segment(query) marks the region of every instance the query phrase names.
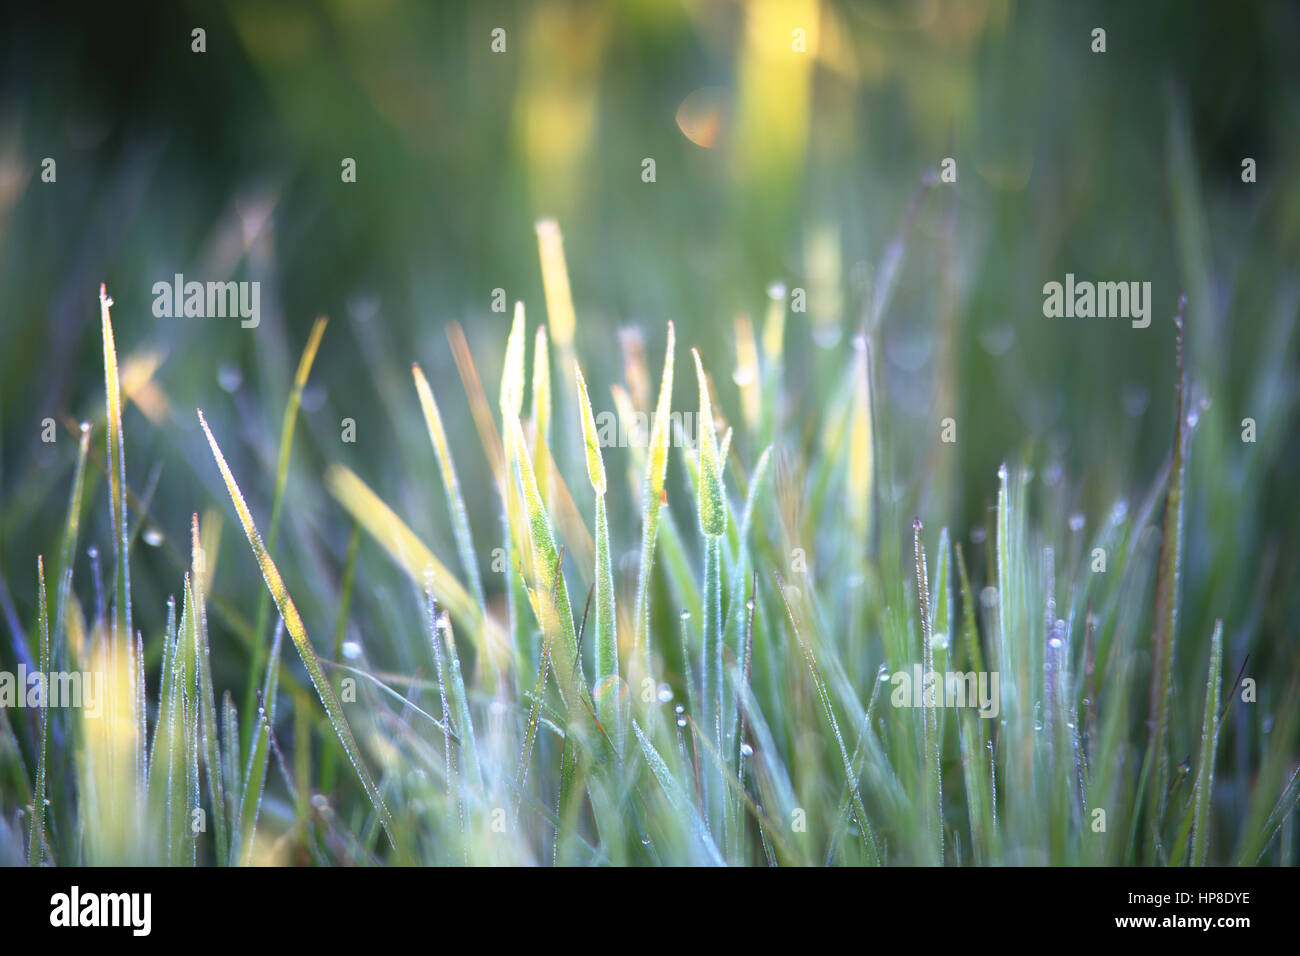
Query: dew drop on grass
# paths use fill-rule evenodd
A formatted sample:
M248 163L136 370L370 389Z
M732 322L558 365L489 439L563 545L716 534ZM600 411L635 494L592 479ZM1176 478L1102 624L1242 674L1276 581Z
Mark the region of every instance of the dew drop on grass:
M161 546L164 540L164 536L160 530L152 526L145 529L142 536L145 543L153 547L157 547Z
M241 386L243 378L242 372L238 365L232 362L228 362L221 365L218 371L218 383L222 389L229 393L233 393Z
M362 652L360 644L356 641L348 640L342 646L343 657L354 660L360 658Z
M746 757L750 756L754 753L752 746L747 743L742 743L740 750L741 755Z
M1068 524L1071 531L1077 532L1083 529L1085 521L1084 514L1076 512L1069 517Z
M970 538L973 544L980 544L984 542L986 538L986 529L982 526L971 527L970 534Z
M812 339L817 346L824 349L830 349L839 344L841 337L841 331L837 324L822 324L813 328Z
M1138 383L1130 383L1123 388L1122 401L1125 412L1131 417L1140 416L1146 409L1149 402L1149 396L1146 388Z
M667 703L672 701L674 696L673 692L670 686L666 684L661 684L658 689L658 698L661 703Z
M878 682L887 682L891 678L886 664L882 663L878 671Z
M1058 649L1063 646L1063 641L1058 637L1051 637L1048 642L1048 646L1053 649Z
M980 602L986 608L991 608L996 606L998 598L998 592L995 586L990 585L983 588L980 593Z
M938 632L933 635L931 641L933 650L947 650L950 645L949 635L945 632Z
M786 295L786 287L784 283L780 281L775 281L769 284L766 291L769 298L775 300L783 300Z

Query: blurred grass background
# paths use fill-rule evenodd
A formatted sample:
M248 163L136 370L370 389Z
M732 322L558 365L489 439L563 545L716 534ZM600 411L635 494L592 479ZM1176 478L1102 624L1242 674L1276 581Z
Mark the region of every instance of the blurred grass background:
M881 265L926 172L956 157L959 182L933 187L918 208L892 300L875 336L884 376L874 384L893 453L882 487L961 539L980 538L1001 460L1039 465L1051 511L1101 521L1118 498L1138 503L1169 453L1174 419L1173 314L1180 291L1189 294L1189 389L1201 420L1190 452L1185 620L1226 619L1225 669L1235 674L1234 642L1262 646L1259 672L1292 670L1300 611L1296 315L1300 296L1298 9L1289 3L691 2L437 4L358 2L173 4L148 8L4 9L0 21L0 570L6 627L34 618L31 567L59 536L75 442L62 423L94 415L104 393L95 290L108 282L121 355L158 359L156 404L127 410L127 481L140 493L158 479L134 579L137 624L156 634L183 564L189 516L224 499L192 412L201 404L219 432L256 514L268 513L281 413L299 351L317 314L332 317L303 402L279 561L315 635L330 635L349 525L319 484L325 462L340 460L366 478L441 555L455 550L434 486L401 479L433 471L405 368L418 358L440 399L466 487L490 482L443 331L459 321L486 377L499 368L510 315L490 311L493 288L545 319L534 222L553 215L562 228L593 397L621 378L619 329L644 328L651 369L659 367L665 319L720 373L731 367L734 317L762 318L771 282L808 290L809 314L789 317L791 420L815 422L829 379L872 307ZM262 325L245 331L235 320L154 319L151 285L180 271L190 278L260 280ZM1135 331L1125 321L1044 319L1041 285L1065 276L1153 283L1153 326ZM256 571L228 526L219 591L256 595ZM366 579L359 614L366 627L396 627L385 594L400 578ZM214 616L218 686L240 686L246 666ZM609 504L616 542L633 543L637 510L615 481ZM472 492L470 521L479 540L496 539L500 515ZM93 508L82 540L107 548L108 510ZM957 420L957 446L934 450L941 418ZM1188 657L1202 661L1209 628L1187 634ZM1239 420L1259 422L1259 444L1241 446ZM61 423L56 444L40 441L45 416ZM1240 182L1244 156L1258 161L1258 183ZM1089 51L1093 27L1107 29L1107 53ZM342 158L356 158L357 183L340 183ZM57 183L39 181L45 156L57 159ZM357 443L339 441L343 417L356 419ZM207 53L190 52L192 28L206 29ZM735 390L721 389L722 414L737 413ZM491 53L491 30L506 30L506 53ZM792 30L806 30L807 53L791 51ZM656 160L656 183L641 181L643 158ZM252 599L231 598L251 620ZM561 467L580 476L576 451Z

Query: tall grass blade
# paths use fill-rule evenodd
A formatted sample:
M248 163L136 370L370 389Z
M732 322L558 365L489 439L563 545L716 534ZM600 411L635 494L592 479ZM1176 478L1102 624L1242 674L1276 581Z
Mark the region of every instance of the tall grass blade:
M266 552L244 499L220 449L199 409L198 417L253 552L261 568L263 576L342 746L391 841L400 852L404 848L397 843L393 818L363 760L349 724L332 687L323 673L300 616L274 563Z

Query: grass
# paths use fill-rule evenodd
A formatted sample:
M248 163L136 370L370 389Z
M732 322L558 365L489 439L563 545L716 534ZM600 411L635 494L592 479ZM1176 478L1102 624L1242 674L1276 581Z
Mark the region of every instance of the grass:
M1246 622L1188 616L1183 580L1187 551L1213 552L1218 539L1189 541L1188 476L1213 486L1235 467L1225 450L1198 462L1185 378L1183 313L1167 367L1176 398L1167 469L1149 479L1140 508L1118 503L1088 531L1053 506L1035 475L1034 448L986 479L991 533L960 541L924 495L908 502L890 490L907 444L875 386L890 283L838 366L825 362L822 406L791 416L786 300L776 295L758 335L748 320L736 323L739 419L723 419L722 358L691 349L696 401L675 391L676 332L669 322L659 390L643 443L608 448L595 412L612 405L631 435L650 408L645 353L632 349L606 402L588 387L558 226L545 221L538 229L549 326L534 329L531 389L525 375L529 327L520 303L507 340L496 416L459 326L448 335L493 481L462 488L434 387L415 363L410 413L422 416L438 471L408 476L420 499L449 527L456 558L445 561L352 469L331 463L322 481L338 505L328 519L344 532L338 588L314 580L306 588L311 620L339 614L330 646L315 645L282 572L300 552L276 546L288 495L293 428L326 324L319 319L306 343L284 414L265 540L215 433L199 410L212 461L245 536L265 589L219 599L223 654L246 655L244 685L217 688L208 623L224 500L190 521L190 550L160 634L133 629L129 506L148 511L127 483L122 391L107 293L100 291L106 401L103 425L80 428L50 619L43 556L38 556L38 666L100 671L107 681L103 717L62 709L0 710L0 855L33 864L142 863L242 865L254 863L853 865L1289 863L1294 851L1300 668L1247 705L1246 656L1265 639ZM90 465L107 476L114 586L87 610L72 585ZM900 706L898 675L922 671L997 672L996 718L967 709ZM483 513L498 519L498 539L475 541L470 518ZM361 614L365 639L344 654L351 612ZM698 408L694 442L670 413ZM281 665L282 632L287 631L301 667ZM374 593L407 606L375 616ZM1224 761L1246 786L1215 784ZM492 553L494 578L484 578L478 555ZM238 477L261 489L267 478L251 470ZM30 659L24 634L14 633L15 653ZM258 608L250 626L230 606ZM106 459L89 454L91 440L106 442ZM896 271L901 238L881 273ZM562 373L552 379L551 338Z

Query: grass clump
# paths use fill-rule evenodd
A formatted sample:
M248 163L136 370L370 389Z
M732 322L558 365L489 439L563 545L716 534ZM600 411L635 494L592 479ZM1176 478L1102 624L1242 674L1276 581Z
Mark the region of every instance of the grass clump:
M458 567L449 565L356 471L332 462L324 475L342 572L337 590L292 571L309 604L300 609L282 571L302 555L278 546L282 516L294 516L288 470L301 398L325 329L320 319L307 342L286 406L264 542L251 508L203 412L197 413L219 476L265 587L237 596L215 575L220 510L189 519L190 547L160 634L134 630L122 393L106 292L101 294L113 587L89 612L76 598L73 568L95 427L81 429L51 617L44 559L38 557L37 662L105 674L104 712L0 710L0 795L27 825L0 829L29 864L1193 864L1289 861L1296 778L1298 668L1267 706L1240 707L1249 642L1183 613L1188 476L1197 465L1184 382L1183 317L1169 364L1176 398L1168 468L1149 482L1144 503L1116 505L1085 535L1083 518L1063 520L1034 480L1036 450L987 477L990 531L957 536L941 498L898 492L897 471L913 446L880 402L876 343L885 304L846 349L822 363L824 404L805 420L791 416L785 304L775 296L759 340L747 320L736 324L740 418L725 421L728 399L692 348L695 436L674 420L675 327L669 325L653 415L644 353L632 351L606 402L589 386L557 224L537 227L553 338L564 384L553 403L549 337L535 331L530 415L525 416L528 320L517 306L504 351L497 415L491 413L473 356L457 326L448 332L492 481L463 487L433 383L415 363L411 415L419 408L438 471L408 477L423 506L449 527ZM627 433L645 439L612 448L597 413L612 405ZM220 686L216 655L247 656L244 685ZM314 645L304 621L338 614L332 647ZM474 516L489 515L499 534L494 547L475 540ZM227 635L218 651L207 611L215 606ZM1248 787L1215 781L1226 759ZM959 689L990 696L964 707L947 699ZM281 666L285 630L297 651L297 666ZM254 470L241 474L245 487L267 484ZM363 640L344 640L355 612ZM484 577L479 555L491 552L494 577ZM258 609L251 626L231 606Z

